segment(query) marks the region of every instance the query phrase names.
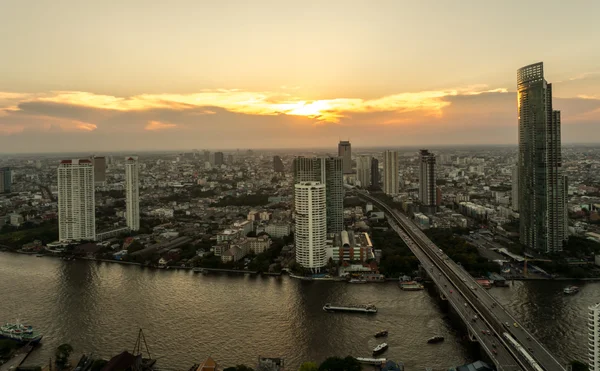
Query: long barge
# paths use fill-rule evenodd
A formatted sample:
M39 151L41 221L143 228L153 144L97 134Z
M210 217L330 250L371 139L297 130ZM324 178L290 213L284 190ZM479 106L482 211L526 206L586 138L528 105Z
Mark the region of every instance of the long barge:
M361 313L374 314L378 312L376 306L371 304L367 305L351 306L338 306L328 303L323 306L323 311L334 312L346 312Z

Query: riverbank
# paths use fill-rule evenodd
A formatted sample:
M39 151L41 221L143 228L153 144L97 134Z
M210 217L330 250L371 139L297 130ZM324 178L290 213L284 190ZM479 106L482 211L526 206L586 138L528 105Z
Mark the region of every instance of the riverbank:
M86 257L73 257L74 260L80 260L101 262L127 265L131 265L162 270L185 270L190 271L196 268L200 268L208 273L223 273L242 274L255 275L259 274L265 276L281 276L285 274L285 271L279 272L263 272L244 270L213 268L178 266L168 266L162 267L150 265L146 265L136 262L107 259L102 259ZM600 282L600 277L581 278L559 277L550 278L542 277L520 277L514 278L506 277L506 281L571 281L594 282ZM306 281L328 281L347 282L347 278L337 277L309 277L296 275L289 272L288 274L290 278ZM40 254L35 252L30 252L7 250L0 250L0 252L4 252L28 255L35 255L39 257L62 258L62 256L54 254L42 254L44 256L39 256ZM398 281L398 278L386 277L384 282L389 282ZM368 283L381 283L373 281Z

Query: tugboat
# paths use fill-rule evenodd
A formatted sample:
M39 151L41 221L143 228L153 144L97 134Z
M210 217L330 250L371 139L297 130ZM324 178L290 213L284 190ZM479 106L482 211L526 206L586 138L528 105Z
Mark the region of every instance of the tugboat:
M579 287L575 286L570 286L568 287L567 287L562 291L566 294L574 294L578 292L579 292Z
M444 341L444 337L440 336L435 336L429 339L428 339L427 343L432 344L438 343Z
M374 338L386 337L388 335L388 331L387 330L383 330L379 332L374 335L376 337Z
M323 310L326 311L334 312L336 311L347 312L364 313L373 314L377 313L377 308L373 304L358 306L336 306L328 303L323 306Z
M387 343L383 343L378 345L373 349L373 354L374 356L379 354L383 352L388 348L388 344Z

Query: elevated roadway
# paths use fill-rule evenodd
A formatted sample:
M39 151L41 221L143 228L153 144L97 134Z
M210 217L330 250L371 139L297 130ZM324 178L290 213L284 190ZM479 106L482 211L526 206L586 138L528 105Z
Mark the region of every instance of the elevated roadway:
M411 249L424 268L428 270L434 282L456 310L467 325L470 335L474 335L477 340L495 363L498 370L564 371L565 367L486 290L479 286L473 277L462 268L450 259L409 219L404 215L393 209L380 200L364 192L358 191L359 197L366 199L377 205L388 217L389 222ZM475 314L478 319L473 321ZM487 335L488 329L492 335Z

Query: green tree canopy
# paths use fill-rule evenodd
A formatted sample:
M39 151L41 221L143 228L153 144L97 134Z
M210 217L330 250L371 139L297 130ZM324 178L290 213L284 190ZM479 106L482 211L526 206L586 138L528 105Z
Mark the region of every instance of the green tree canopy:
M354 358L350 356L343 358L337 357L330 357L325 360L319 367L318 371L361 371L361 366L359 362Z
M572 371L587 371L588 369L587 365L585 363L578 361L571 361Z
M245 365L241 364L234 367L229 367L224 369L223 371L254 371L254 369Z
M318 367L316 363L312 362L305 362L300 366L299 371L318 371L319 368Z
M55 363L58 369L63 369L69 366L69 360L70 356L73 351L73 347L69 344L66 343L61 345L56 349L55 354Z

